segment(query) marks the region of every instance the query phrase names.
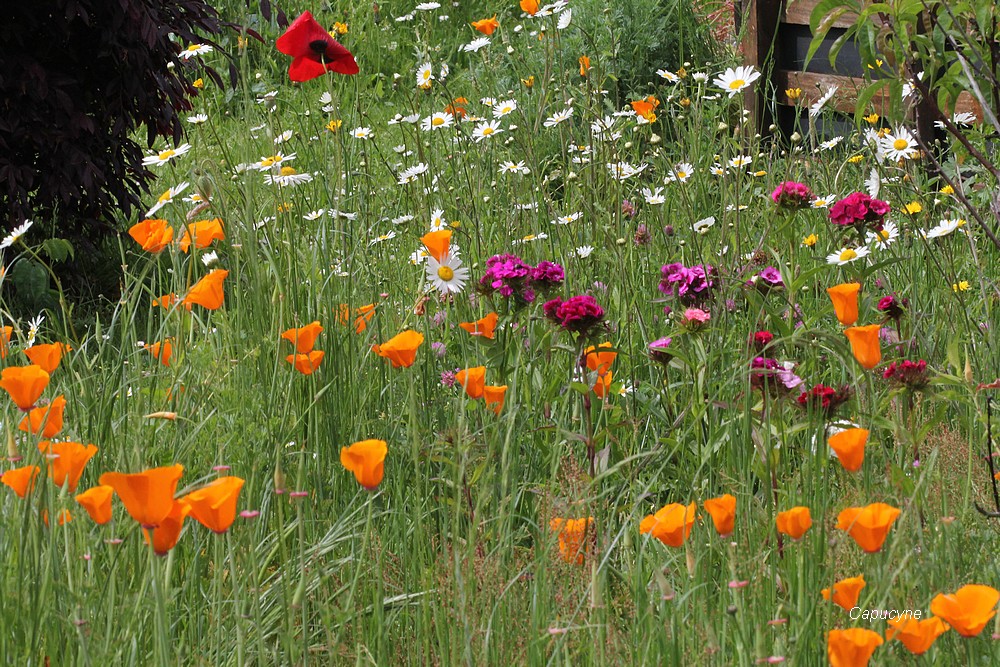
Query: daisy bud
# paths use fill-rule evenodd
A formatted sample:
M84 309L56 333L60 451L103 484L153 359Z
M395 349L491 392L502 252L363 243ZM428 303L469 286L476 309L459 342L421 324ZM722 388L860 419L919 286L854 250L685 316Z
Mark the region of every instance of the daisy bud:
M655 145L660 143L661 139L660 135L654 133L650 137L650 143Z
M801 142L802 141L802 137L800 133L796 131L790 136L790 140L793 144L797 144Z
M777 130L777 126L773 123L769 125L768 130L770 132L774 132Z
M717 131L722 132L723 132L729 129L727 124L723 122L720 122L717 127Z
M627 149L631 149L633 146L633 142L629 141L628 141L624 144L624 148Z

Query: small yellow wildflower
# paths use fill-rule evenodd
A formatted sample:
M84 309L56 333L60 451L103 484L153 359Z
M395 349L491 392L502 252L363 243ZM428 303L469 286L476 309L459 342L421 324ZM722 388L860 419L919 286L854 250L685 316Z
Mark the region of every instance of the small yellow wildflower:
M687 73L685 68L682 66L678 69L677 73L680 78L685 78Z
M940 189L940 194L950 195L954 194L954 190L952 186L948 185L946 185Z
M904 212L911 215L917 214L923 211L922 205L917 201L912 201L903 207Z
M203 78L197 78L192 84L195 88L202 89L204 86L204 82Z
M331 36L344 35L348 33L348 26L346 23L338 22L334 22L333 26L333 30L331 32Z
M785 90L785 94L788 99L794 101L798 100L801 96L802 91L801 88L790 88Z
M862 118L871 125L877 124L880 119L879 114L873 112L869 115Z
M967 291L970 287L970 283L964 280L952 285L953 292Z
M848 157L848 162L852 163L857 163L862 161L864 157L863 155L855 155L849 158Z
M326 124L325 128L332 133L336 133L341 127L343 122L341 119L333 119Z
M680 100L679 103L680 106L685 108L689 107L691 103L690 99L685 97Z
M802 245L810 248L814 246L818 241L818 236L815 234L809 234L808 236L804 237L802 241Z
M281 213L289 211L293 208L293 204L289 202L283 202L277 206L277 213Z
M759 170L755 172L754 171L754 176L757 177L762 177L766 175L768 173L764 170Z

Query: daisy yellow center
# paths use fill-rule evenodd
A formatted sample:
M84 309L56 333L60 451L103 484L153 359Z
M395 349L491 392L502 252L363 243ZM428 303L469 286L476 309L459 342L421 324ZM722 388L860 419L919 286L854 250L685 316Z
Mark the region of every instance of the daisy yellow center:
M289 166L286 166L281 168L280 172L281 176L289 176L294 175L297 173L295 169Z
M426 81L430 79L431 73L428 71L424 71L426 72L422 72L421 77L424 81Z
M439 126L443 125L445 122L444 118L439 117L435 117L434 119L433 117L431 124L434 126Z
M512 110L512 108L508 106L505 106L501 108L501 113L504 114L510 113Z
M688 176L687 172L683 171L679 171L678 173L677 171L677 177L680 179L684 179Z
M859 255L852 249L845 249L840 253L839 258L840 261L845 262L855 259Z
M746 81L743 79L734 79L729 85L729 90L737 90L741 88L746 85Z
M444 281L451 281L454 277L454 271L450 267L441 265L437 270L437 274L440 279Z
M898 138L893 143L893 148L898 151L906 149L909 145L909 143L906 139Z
M890 235L888 231L883 229L884 230L877 231L876 234L880 241L885 241L889 239Z
M158 158L161 160L167 160L171 158L176 152L172 149L168 149L163 151L158 154Z
M200 45L194 44L193 44L186 48L187 51L192 52L197 51L200 47Z
M491 127L485 127L482 131L483 136L484 135L489 135L493 133L494 129Z
M173 197L172 193L169 189L159 196L158 202L164 202L168 201Z

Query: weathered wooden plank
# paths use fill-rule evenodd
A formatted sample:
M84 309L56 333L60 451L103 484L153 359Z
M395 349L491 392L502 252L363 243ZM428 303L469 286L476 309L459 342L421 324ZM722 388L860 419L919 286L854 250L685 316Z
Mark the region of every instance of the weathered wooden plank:
M791 0L787 4L782 15L782 23L798 25L809 25L811 13L820 0ZM852 26L857 16L856 14L848 13L838 18L832 25L832 27L841 28L846 28Z

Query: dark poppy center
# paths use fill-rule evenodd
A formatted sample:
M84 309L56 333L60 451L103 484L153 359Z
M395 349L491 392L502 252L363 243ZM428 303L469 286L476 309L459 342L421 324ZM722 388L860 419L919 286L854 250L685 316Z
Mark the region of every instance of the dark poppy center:
M328 45L327 41L322 39L318 39L313 41L309 43L309 48L317 54L324 54L326 51Z

